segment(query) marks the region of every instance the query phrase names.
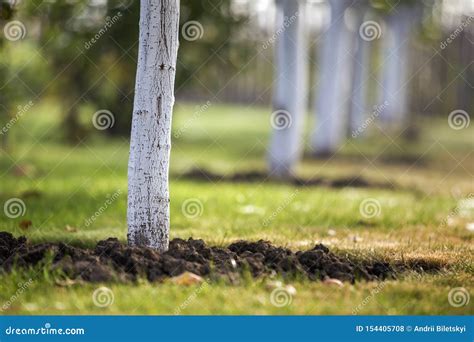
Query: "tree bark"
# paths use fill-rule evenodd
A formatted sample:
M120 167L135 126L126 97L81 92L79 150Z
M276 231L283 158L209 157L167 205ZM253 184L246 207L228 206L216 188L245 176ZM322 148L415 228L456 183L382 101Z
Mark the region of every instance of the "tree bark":
M365 130L361 129L369 111L367 102L368 88L370 69L370 50L372 42L365 40L360 33L357 36L357 44L353 63L352 84L352 90L349 117L349 133L355 138L365 133ZM364 6L356 11L358 28L364 23L364 13L368 8Z
M344 12L350 5L352 1L344 0L332 0L329 2L331 9L331 18L329 27L323 34L322 49L318 71L318 83L315 98L315 107L316 121L313 133L311 139L311 144L314 154L318 156L332 155L340 145L345 136L345 124L347 121L348 101L350 88L351 61L352 57L348 50L351 45L351 34L345 25L344 20Z
M384 60L383 71L383 87L381 103L387 103L381 113L381 120L386 125L401 125L407 116L407 73L409 69L408 50L410 42L410 34L412 17L410 14L410 8L401 6L395 14L388 16L386 21L387 29L384 39L384 51L383 56Z
M174 103L174 87L178 46L179 18L179 0L142 0L140 12L139 52L137 69L128 172L128 243L133 246L146 246L162 251L167 250L169 241L169 194L168 183L169 161L171 142L171 127L172 111Z
M293 169L301 157L303 136L303 126L305 118L307 103L307 61L306 34L304 22L305 5L304 1L296 0L280 0L276 2L278 7L276 24L275 73L273 104L273 111L271 121L274 130L269 152L269 169L271 176L278 178L288 178L292 176Z

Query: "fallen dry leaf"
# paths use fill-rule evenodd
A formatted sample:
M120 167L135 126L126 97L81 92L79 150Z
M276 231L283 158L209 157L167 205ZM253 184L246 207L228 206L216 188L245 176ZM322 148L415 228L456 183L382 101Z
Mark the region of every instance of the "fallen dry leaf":
M19 227L24 230L26 230L32 226L32 221L30 220L23 220L19 223Z
M77 228L70 226L71 225L66 225L65 230L68 232L73 233L77 232Z
M328 278L323 281L324 284L334 286L343 287L344 285L340 280L332 278Z
M204 282L204 279L200 276L190 272L184 272L184 273L178 276L171 278L170 281L177 285L182 285L187 286L197 284Z

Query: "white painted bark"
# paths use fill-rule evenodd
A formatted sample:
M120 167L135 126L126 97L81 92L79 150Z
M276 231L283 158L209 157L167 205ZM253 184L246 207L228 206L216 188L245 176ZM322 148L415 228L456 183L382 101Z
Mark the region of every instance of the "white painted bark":
M275 50L275 71L272 124L274 129L268 156L270 175L277 178L286 178L291 177L297 162L301 159L303 135L303 127L306 114L307 102L307 70L308 62L304 13L305 0L277 0L277 7L276 34L277 38Z
M407 113L407 74L409 66L408 56L408 52L410 41L410 30L412 26L411 22L410 9L406 7L400 7L395 14L388 16L386 22L387 28L384 35L383 60L383 68L382 97L379 103L387 103L380 115L383 124L396 125L402 124L406 117Z
M352 63L351 48L351 33L346 26L344 22L344 12L351 5L351 0L332 0L329 2L331 9L331 18L330 25L324 33L322 42L318 48L322 50L319 65L317 69L318 84L316 88L315 101L315 110L316 120L314 130L311 139L311 145L315 155L329 155L335 152L345 137L345 125L347 121L347 116L349 100L351 67Z
M179 0L141 0L140 18L139 51L137 69L128 172L128 243L133 246L146 246L162 251L167 250L169 239L169 196L168 181L169 161L171 142L171 127L172 111L174 103L174 86L178 46Z
M361 34L357 34L357 44L353 62L352 89L349 117L349 130L353 136L360 136L366 131L361 129L369 111L367 99L370 70L370 46L375 43L363 39ZM363 7L358 14L357 29L363 24L365 7Z

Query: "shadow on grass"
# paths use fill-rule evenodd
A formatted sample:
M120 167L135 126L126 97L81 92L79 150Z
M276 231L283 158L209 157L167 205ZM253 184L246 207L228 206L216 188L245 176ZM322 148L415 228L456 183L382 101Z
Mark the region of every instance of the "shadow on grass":
M207 170L197 168L178 175L173 175L174 178L190 180L200 182L216 182L239 183L255 183L276 182L301 187L317 187L336 188L336 189L349 187L358 188L365 188L388 189L392 190L396 188L394 185L390 183L377 182L369 181L360 176L330 179L321 177L307 178L295 176L288 180L280 181L273 178L266 173L259 171L252 171L230 174L220 174Z

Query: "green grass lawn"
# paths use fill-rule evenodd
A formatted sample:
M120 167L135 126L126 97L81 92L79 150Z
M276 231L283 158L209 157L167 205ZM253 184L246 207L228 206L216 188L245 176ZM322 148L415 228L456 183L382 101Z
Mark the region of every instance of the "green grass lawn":
M329 179L360 176L371 182L391 183L394 189L360 188L297 187L272 181L262 183L196 182L181 176L187 170L201 168L225 175L246 171L265 171L266 148L270 134L269 111L264 108L212 105L202 113L195 105L177 103L175 112L171 169L171 237L202 238L209 244L223 245L239 239L264 240L294 249L305 249L322 242L338 253L350 252L361 257L376 257L393 262L436 263L443 270L433 274L404 273L392 281L349 284L339 287L301 280L287 281L297 289L289 304L282 307L271 305L268 280L243 278L239 284L214 283L187 287L165 283L108 284L58 283L54 274L39 268L0 275L0 307L7 301L12 302L2 314L173 314L178 309L185 314L473 314L473 300L459 308L449 304L448 295L453 288L461 287L470 292L473 286L472 244L473 232L468 229L474 220L474 187L472 173L474 166L472 127L457 131L450 129L446 120L420 120L421 135L417 142L409 143L394 135L383 135L374 126L367 139L347 141L336 156L328 160L313 160L306 156L297 171L303 178L320 177ZM11 219L1 211L0 230L26 236L33 241L63 241L74 245L93 246L98 240L113 236L126 242L126 208L128 141L124 139L109 140L97 133L77 146L67 146L58 141L59 115L53 103L47 101L34 106L11 130L11 151L0 154L0 205L15 197L21 198L27 206L25 216ZM114 296L113 304L103 308L94 305L92 294L100 285L110 288ZM361 203L368 198L376 202L380 211L373 217L364 217L360 210ZM182 206L190 198L202 205L201 214L194 218L183 213ZM21 220L32 220L32 226L26 229L19 228ZM87 220L106 205L105 209L90 225ZM32 282L16 297L19 287L31 278ZM104 204L113 197L111 205Z

